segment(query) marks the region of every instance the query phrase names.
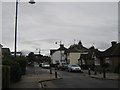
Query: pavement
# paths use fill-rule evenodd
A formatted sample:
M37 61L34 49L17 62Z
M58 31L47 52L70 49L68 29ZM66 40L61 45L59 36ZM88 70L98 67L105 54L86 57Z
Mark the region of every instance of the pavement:
M21 81L20 81L16 83L12 83L10 86L10 88L44 88L45 84L43 84L47 81L55 80L62 79L58 74L56 79L54 74L37 74L35 75L24 75L22 76Z
M96 76L94 71L91 71L91 75L88 75L88 70L82 70L82 74L83 72L85 77L89 77L103 80L116 80L120 79L120 75L116 73L108 73L107 71L106 76L106 78L103 78L103 73L101 73L101 74L97 72ZM44 88L54 88L52 87L57 88L54 84L49 81L45 82L44 83ZM63 77L63 79L64 79L64 78Z
M16 83L12 83L10 86L10 88L48 88L52 87L57 88L49 81L53 80L57 80L62 79L59 75L60 74L57 74L57 78L56 78L54 73L50 74L49 73L45 74L44 73L42 74L27 74L22 76L21 81L20 81ZM115 79L119 79L120 76L118 74L114 73L106 73L106 78L103 78L103 74L97 73L97 75L95 75L93 71L91 71L91 75L88 75L88 71L86 70L81 71L85 74L84 75L92 78L103 79L111 79L111 80Z
M118 73L114 73L106 72L106 76L107 77L103 78L103 73L99 74L101 73L97 72L96 76L94 70L93 72L92 70L90 75L88 75L88 70L84 70L82 71L87 74L84 75L91 77L92 78L101 79L112 80L116 80L120 79L120 75Z
M55 77L55 73L49 74L51 73L44 73L46 74L42 73L44 74L29 74L23 75L20 81L15 83L11 83L10 88L44 88L45 84L43 84L47 81L55 80L62 79L57 73L57 78Z

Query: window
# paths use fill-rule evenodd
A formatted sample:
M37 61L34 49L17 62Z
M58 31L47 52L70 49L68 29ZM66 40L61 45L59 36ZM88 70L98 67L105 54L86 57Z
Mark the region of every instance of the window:
M98 59L95 60L95 65L100 65L100 60Z
M105 59L105 63L109 63L110 65L110 58L108 57L106 58Z
M85 65L85 61L86 60L82 59L82 64Z

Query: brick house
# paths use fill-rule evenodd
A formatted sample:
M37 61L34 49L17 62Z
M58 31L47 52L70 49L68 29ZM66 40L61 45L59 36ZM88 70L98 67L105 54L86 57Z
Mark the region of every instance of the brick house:
M92 69L94 69L96 66L96 68L100 68L101 66L101 56L102 52L97 49L93 48L95 47L93 45L90 49L89 47L89 50L87 54L81 54L80 58L77 60L79 60L79 64L82 68L87 69L90 67Z
M116 71L120 64L120 43L118 43L114 41L112 42L111 43L111 47L106 50L102 53L103 62L105 63L109 63L109 67L108 70L111 71L116 72Z
M83 66L90 67L94 69L95 66L99 72L102 68L103 64L108 63L109 65L109 67L105 70L112 72L118 72L118 68L120 68L120 43L118 43L114 41L112 42L111 43L111 47L110 47L104 51L102 51L102 52L97 49L96 49L93 47L90 48L88 54L82 54L79 59L79 63L82 63L79 65Z

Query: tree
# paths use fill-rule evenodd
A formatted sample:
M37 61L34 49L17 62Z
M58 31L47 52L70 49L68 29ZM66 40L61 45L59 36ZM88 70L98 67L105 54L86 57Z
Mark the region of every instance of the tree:
M33 52L30 52L28 55L28 61L30 64L34 64L33 63L35 60L35 56Z

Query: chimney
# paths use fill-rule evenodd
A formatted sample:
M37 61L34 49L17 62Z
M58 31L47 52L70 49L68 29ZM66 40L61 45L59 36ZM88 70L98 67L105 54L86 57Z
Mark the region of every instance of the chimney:
M113 48L117 43L116 41L112 41L111 43Z
M64 44L60 44L60 47L64 47Z

